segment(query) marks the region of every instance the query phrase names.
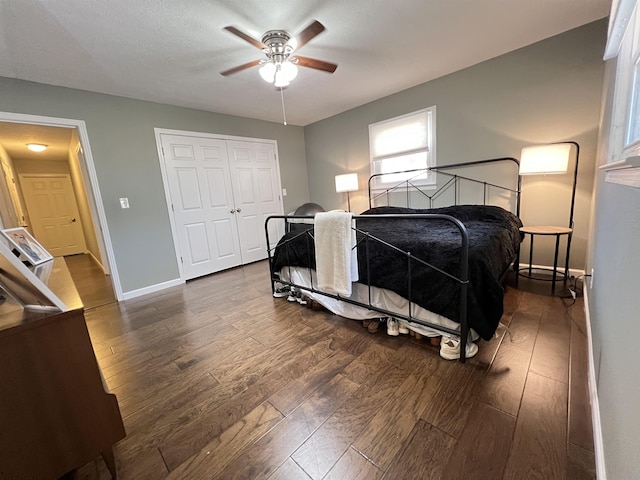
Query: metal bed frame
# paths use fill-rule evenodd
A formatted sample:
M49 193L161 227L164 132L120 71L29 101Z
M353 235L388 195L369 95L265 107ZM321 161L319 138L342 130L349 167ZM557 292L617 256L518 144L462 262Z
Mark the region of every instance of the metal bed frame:
M467 230L464 224L453 216L441 214L384 214L382 215L353 215L354 219L363 221L375 219L386 218L391 222L395 219L436 220L444 220L454 225L460 234L460 274L455 276L398 248L360 228L352 227L360 236L356 249L363 241L366 254L366 282L359 281L368 285L368 302L364 303L342 296L318 290L313 286L314 270L310 267L302 267L309 270L311 286L300 285L290 281L284 281L275 273L273 253L276 247L270 247L269 230L270 222L277 220L313 219L313 216L297 215L279 215L269 216L265 222L265 231L269 263L272 292L275 292L275 282L319 294L390 316L425 326L440 332L460 337L460 362L466 363L466 348L469 331L467 308L469 280L468 262L469 248L469 239ZM412 261L417 262L447 277L457 283L459 290L459 308L457 321L460 325L460 331L416 318L412 315L411 276ZM406 257L406 268L409 297L408 315L390 311L372 304L371 299L369 248L370 242L376 242ZM389 194L406 188L408 207L410 203L410 191L424 195L432 206L434 200L446 190L453 187L456 204L458 199L458 185L461 180L484 185L484 206L487 202L487 187L493 187L516 195L516 216L520 213L520 178L518 174L517 189L510 188L446 172L451 169L500 162L514 162L517 170L519 163L517 159L509 157L476 161L431 168L427 170L445 174L450 179L430 196L408 179L374 196L371 186L372 179L383 174L372 175L369 180L369 206L373 200L384 195L389 199ZM309 246L313 236L312 229L308 228L283 242L279 242L279 248L286 248L286 244L304 235ZM423 174L426 169L416 169L414 178ZM519 261L517 252L515 261ZM311 254L308 248L310 261Z

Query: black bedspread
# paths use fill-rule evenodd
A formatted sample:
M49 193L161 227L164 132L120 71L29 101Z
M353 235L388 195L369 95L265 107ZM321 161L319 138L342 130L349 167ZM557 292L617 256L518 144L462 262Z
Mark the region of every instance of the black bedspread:
M503 312L503 291L501 277L514 259L521 240L518 228L523 225L516 216L497 206L461 205L435 209L414 209L395 207L380 207L371 209L362 213L370 218L357 219L358 228L456 277L460 276L460 233L456 226L445 220L375 218L380 214L444 214L453 216L465 224L469 237L469 273L468 316L469 324L484 340L489 340L495 332ZM411 289L407 277L407 257L378 242L369 240L360 242L358 248L359 282L391 290L425 308L455 321L459 321L459 284L454 280L415 260L411 260ZM294 232L284 235L274 253L273 262L274 272L287 265L315 267L313 240L311 236ZM359 240L364 238L364 234L358 233Z

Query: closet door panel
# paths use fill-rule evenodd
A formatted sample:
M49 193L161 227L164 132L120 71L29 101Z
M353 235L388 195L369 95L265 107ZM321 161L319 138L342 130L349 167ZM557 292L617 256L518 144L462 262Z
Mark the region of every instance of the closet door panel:
M213 223L215 232L217 248L218 259L234 257L237 253L237 246L233 240L236 227L235 222L232 218L228 220L221 220Z
M205 223L194 223L185 225L185 231L187 236L189 247L189 251L191 256L191 260L194 265L210 262L211 260L209 245L207 228Z
M161 144L172 206L172 211L184 278L189 279L212 273L241 264L241 254L237 228L235 224L235 211L232 192L226 142L222 140L191 136L160 134Z
M260 217L256 215L243 215L239 220L241 223L238 228L247 236L243 238L243 261L245 258L246 254L259 256L260 258L267 253L265 252L263 247L264 243L264 222L260 222Z
M198 182L198 171L194 168L176 168L177 182L179 202L184 211L191 211L202 210L201 194Z
M236 206L242 210L237 213L241 244L243 263L260 260L268 257L264 232L264 222L269 215L282 214L282 208L279 192L278 170L274 143L267 143L246 141L228 141L229 157L234 195L238 192L239 198L236 198ZM270 237L277 241L277 232L270 233Z
M234 169L236 182L237 188L234 188L234 192L237 192L237 195L234 195L236 207L239 208L250 208L252 209L256 207L256 195L257 191L253 172L251 168L241 167Z
M209 208L226 208L228 204L228 199L231 195L225 181L226 174L222 168L206 168L205 171L207 177L206 180L208 185L209 201Z
M272 215L283 215L283 209L280 194L278 173L277 168L273 165L261 165L256 170L258 189L259 187L259 200L261 217L260 222L264 225L266 218ZM277 222L272 222L269 227L269 237L273 243L270 247L274 247L278 240L284 233L282 230L282 224ZM266 250L266 238L264 247Z

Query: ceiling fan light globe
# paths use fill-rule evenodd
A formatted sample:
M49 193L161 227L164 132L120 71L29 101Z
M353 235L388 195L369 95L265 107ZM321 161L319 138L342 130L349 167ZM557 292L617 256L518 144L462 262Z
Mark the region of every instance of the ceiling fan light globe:
M289 85L290 83L288 79L286 77L282 72L283 71L277 71L274 78L274 82L273 82L275 87L285 87Z
M282 63L280 70L281 75L289 82L293 80L297 75L298 69L296 65L289 61L286 61Z
M259 70L260 75L267 83L273 83L275 78L276 68L275 64L271 63L265 63Z

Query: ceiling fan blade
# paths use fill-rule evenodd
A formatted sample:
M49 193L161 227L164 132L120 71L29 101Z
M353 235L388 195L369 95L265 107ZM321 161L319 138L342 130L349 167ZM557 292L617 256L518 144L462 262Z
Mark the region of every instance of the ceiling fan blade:
M267 48L265 44L258 40L241 31L233 26L225 26L224 29L244 40L250 44L261 50Z
M296 49L300 48L307 43L316 36L321 33L326 29L319 21L315 20L298 34L296 37Z
M220 73L221 75L226 76L230 75L249 68L256 66L260 64L261 60L255 60L235 67L231 69L221 72Z
M332 63L312 58L300 56L295 55L295 59L297 60L297 64L301 66L315 69L325 71L329 73L334 73L337 68L337 65Z

